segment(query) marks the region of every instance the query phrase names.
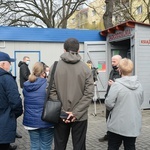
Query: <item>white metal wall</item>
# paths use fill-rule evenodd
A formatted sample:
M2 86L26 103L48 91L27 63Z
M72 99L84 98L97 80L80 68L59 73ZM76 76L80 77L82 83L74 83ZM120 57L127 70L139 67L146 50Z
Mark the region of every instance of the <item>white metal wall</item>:
M148 44L141 44L141 40L150 40L150 27L138 25L136 25L135 32L135 64L135 73L138 77L142 84L144 89L144 102L142 106L142 108L150 108L150 43Z
M107 71L107 50L106 41L92 42L92 41L90 42L85 42L84 45L85 52L84 53L84 61L87 62L87 60L91 60L92 62L92 66L96 68L98 68L98 65L101 64L101 65L104 64L106 68L106 69L103 70L99 69L98 70L99 74L98 72L98 77L97 88L100 96L97 98L101 98L103 99L106 92L107 86L108 77L107 74L108 74Z
M33 64L38 61L42 61L48 65L49 66L51 66L52 65L54 61L56 61L60 59L60 55L64 52L63 45L63 43L52 43L34 42L5 42L5 44L1 43L4 46L0 46L0 51L2 51L8 53L12 58L16 57L16 62L14 63L12 63L13 69L12 74L16 76L17 76L17 83L19 83L19 77L18 79L19 71L18 62L22 60L25 55L26 57L26 55L30 57L30 62L29 66L30 70L32 70ZM83 47L83 43L80 43L81 56L83 57L84 51Z

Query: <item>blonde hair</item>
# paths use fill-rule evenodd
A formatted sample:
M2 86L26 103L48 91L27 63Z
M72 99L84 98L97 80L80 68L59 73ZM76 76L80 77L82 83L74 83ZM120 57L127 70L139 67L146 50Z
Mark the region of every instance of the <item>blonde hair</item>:
M33 67L32 69L32 73L28 76L30 77L28 78L30 82L35 82L38 76L39 78L40 76L45 70L44 65L40 62L36 62Z
M134 66L132 61L131 60L127 58L124 58L120 60L119 65L119 69L123 75L130 75L132 73L133 69Z

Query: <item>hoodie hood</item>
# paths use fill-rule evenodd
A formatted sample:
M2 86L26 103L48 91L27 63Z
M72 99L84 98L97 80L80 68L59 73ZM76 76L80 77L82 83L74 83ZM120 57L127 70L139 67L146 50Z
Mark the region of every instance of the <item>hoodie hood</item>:
M64 62L74 64L80 61L81 60L81 56L77 53L70 52L66 52L64 53L60 56L61 58Z
M24 89L29 92L30 91L37 91L43 84L47 82L48 81L44 78L41 78L39 76L35 82L32 82L28 81L24 82Z
M23 64L27 64L25 62L21 61L18 63L18 67L19 67Z
M133 90L137 89L140 85L140 83L137 77L138 76L125 76L121 78L115 80L115 82L118 82L128 88L132 90Z

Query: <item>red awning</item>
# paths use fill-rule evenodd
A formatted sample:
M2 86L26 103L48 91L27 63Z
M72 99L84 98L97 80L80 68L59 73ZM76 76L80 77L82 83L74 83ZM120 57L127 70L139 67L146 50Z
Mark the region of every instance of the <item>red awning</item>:
M126 21L126 22L119 24L115 26L102 31L99 33L103 36L107 36L107 34L111 33L115 33L116 30L119 30L124 31L124 28L127 27L134 28L135 26L135 24L139 24L147 26L150 26L150 24L147 24L139 22L131 21Z

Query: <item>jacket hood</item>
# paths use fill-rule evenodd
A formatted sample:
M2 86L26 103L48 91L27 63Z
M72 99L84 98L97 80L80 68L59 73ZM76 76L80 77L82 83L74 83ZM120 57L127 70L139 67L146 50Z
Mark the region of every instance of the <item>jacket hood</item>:
M45 82L46 82L48 81L44 78L41 78L39 76L35 82L32 82L28 81L24 82L24 89L29 92L30 91L35 91L39 89Z
M70 52L66 52L64 53L60 56L61 58L64 62L74 64L80 61L81 60L81 56L77 53Z
M128 88L132 90L133 90L137 89L140 85L140 83L137 77L138 76L125 76L121 78L115 80L115 82L118 82Z
M27 64L25 62L21 61L18 63L18 67L19 67L23 64Z

